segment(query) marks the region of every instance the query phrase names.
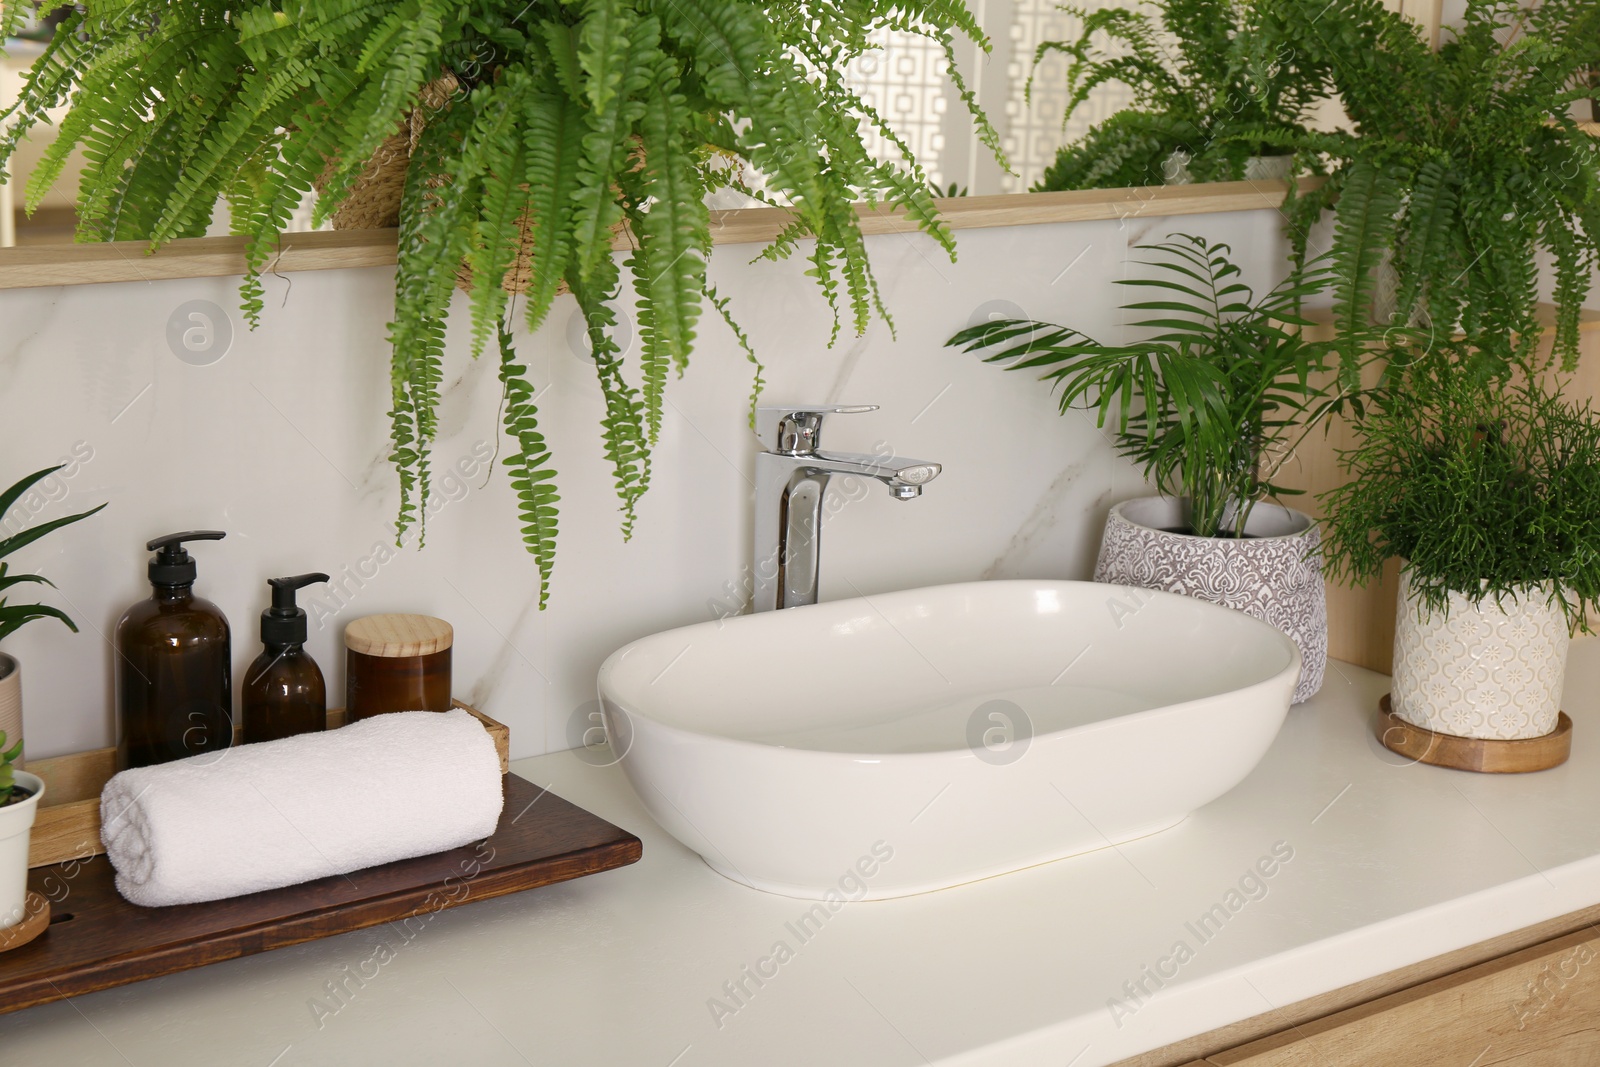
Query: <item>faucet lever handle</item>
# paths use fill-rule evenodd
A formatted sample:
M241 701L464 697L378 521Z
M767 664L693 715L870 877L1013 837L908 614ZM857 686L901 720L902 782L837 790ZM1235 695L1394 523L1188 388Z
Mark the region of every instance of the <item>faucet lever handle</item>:
M767 450L781 454L802 455L815 452L820 444L820 432L825 415L863 413L878 410L878 405L856 405L852 406L824 405L803 406L793 405L758 406L756 416L756 430L762 444Z

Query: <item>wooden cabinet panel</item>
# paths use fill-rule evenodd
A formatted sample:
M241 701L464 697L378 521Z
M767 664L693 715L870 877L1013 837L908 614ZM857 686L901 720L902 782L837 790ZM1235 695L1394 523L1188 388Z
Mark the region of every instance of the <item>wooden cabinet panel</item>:
M1216 1067L1373 1067L1378 1064L1420 1067L1589 1067L1600 1062L1600 931L1592 927L1467 969L1210 1057L1205 1062Z

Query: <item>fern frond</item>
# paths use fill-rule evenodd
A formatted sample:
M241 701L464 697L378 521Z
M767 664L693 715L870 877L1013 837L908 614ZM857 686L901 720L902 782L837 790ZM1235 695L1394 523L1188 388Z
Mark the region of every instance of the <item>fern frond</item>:
M631 153L630 132L644 112L659 41L659 27L655 19L634 17L618 0L595 0L587 6L579 53L586 80L588 130L583 137L584 154L580 157L574 194L574 252L580 280L593 289L603 261L610 259L613 228L620 222L624 213L612 190Z
M736 342L754 368L747 422L753 432L756 428L756 412L760 396L765 384L763 376L764 368L748 338L731 314L728 298L720 296L714 286L707 286L707 298L735 338Z
M425 130L408 172L401 214L395 316L390 328L393 407L391 413L392 459L401 478L401 503L396 523L397 539L414 522L424 524L429 487L428 452L435 434L438 391L443 375L444 323L460 262L469 249L474 202L482 178L482 153L460 151L473 122L470 108L449 109Z
M664 69L656 77L657 89L647 102L640 126L645 178L653 197L636 228L640 244L630 260L637 292L646 415L650 441L654 444L659 432L666 367L669 361L681 372L687 366L705 287L705 257L709 220L692 144L686 143L682 132L690 126L685 97L677 91L676 77Z
M532 276L525 300L525 321L529 331L536 329L545 317L572 260L576 245L574 217L580 180L579 162L583 151L583 136L587 128L579 106L563 93L535 92L527 98L523 120L525 155L524 180L527 186Z
M556 506L559 500L554 480L557 474L551 465L551 454L538 427L535 395L527 380L527 368L517 362L509 324L502 322L496 328L500 358L499 376L505 396L504 429L517 444L519 450L502 461L509 470L512 489L517 495L524 545L535 558L540 575L539 606L541 610L547 605L554 566L559 514Z
M489 87L479 106L470 139L482 147L484 165L483 192L467 258L471 272L472 356L477 358L491 330L499 328L508 296L503 283L506 272L514 265L521 247L522 229L520 221L528 211L528 197L523 185L526 145L515 125L523 118L525 99L529 90L526 77L520 71L510 72L500 85Z
M606 290L606 297L588 288L574 270L567 278L586 321L597 376L604 396L606 413L602 420L602 433L606 455L612 466L616 492L622 503L622 532L624 541L631 540L638 500L648 488L650 473L649 447L642 430L644 407L637 390L627 383L621 372L621 351L613 338L617 318L607 303L616 289ZM616 265L608 257L597 276L615 285Z
M1386 251L1390 251L1396 228L1402 186L1394 170L1361 161L1350 168L1345 178L1337 207L1335 237L1331 255L1335 272L1334 317L1343 345L1341 352L1341 374L1352 386L1360 357L1359 339L1370 325L1376 286L1375 273Z

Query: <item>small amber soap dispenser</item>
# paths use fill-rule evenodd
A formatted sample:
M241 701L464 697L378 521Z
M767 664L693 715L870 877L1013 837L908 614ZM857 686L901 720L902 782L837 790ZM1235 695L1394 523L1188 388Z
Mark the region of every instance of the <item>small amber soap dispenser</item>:
M156 553L147 564L152 595L128 609L116 629L116 689L118 716L118 768L149 766L230 747L233 740L230 627L221 609L195 594L196 563L183 546L190 541L223 539L223 531L180 532L149 540L146 549Z
M267 741L326 729L326 692L322 671L303 647L308 635L307 613L296 605L296 591L308 585L330 580L325 573L310 573L296 576L268 579L272 592L272 605L261 613L260 630L263 650L247 669L241 693L241 712L244 743Z

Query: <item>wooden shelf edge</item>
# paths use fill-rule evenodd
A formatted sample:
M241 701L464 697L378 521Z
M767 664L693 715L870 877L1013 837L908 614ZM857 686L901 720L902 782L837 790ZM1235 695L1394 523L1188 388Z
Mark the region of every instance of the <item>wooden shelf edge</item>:
M143 242L90 243L55 246L21 246L0 250L0 289L122 282L145 282L185 278L236 276L245 273L245 237L209 237L173 241L151 254ZM277 272L391 265L395 262L395 231L389 230L293 233L285 235L280 250L267 269Z
M935 201L946 225L952 230L1272 209L1280 208L1287 193L1286 182L1244 182L950 198ZM211 237L171 241L153 254L142 241L0 248L0 290L121 282L146 282L186 278L240 276L245 270L245 237ZM394 229L325 231L287 234L268 270L273 273L394 265L396 256ZM783 208L754 208L712 212L711 229L714 244L764 243L776 238L791 217ZM857 206L863 232L870 235L917 232L904 214L862 205ZM1312 189L1321 179L1303 179L1299 188ZM619 249L630 247L625 234L616 241Z
M1580 309L1578 329L1580 333L1588 333L1600 331L1600 308L1585 307ZM1541 301L1536 310L1546 335L1554 334L1556 309L1555 305ZM1321 327L1331 329L1334 325L1332 308L1320 307L1307 309L1303 314Z

